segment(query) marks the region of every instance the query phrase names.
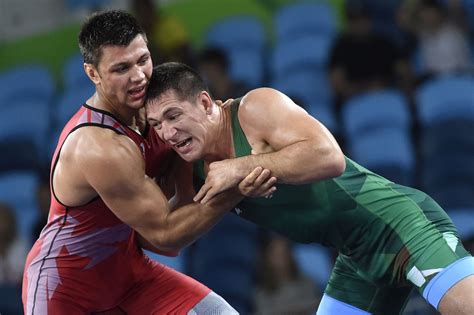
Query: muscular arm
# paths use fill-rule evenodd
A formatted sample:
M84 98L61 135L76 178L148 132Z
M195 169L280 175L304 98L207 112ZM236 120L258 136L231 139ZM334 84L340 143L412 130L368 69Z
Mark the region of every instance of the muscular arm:
M273 176L277 177L280 183L293 184L301 184L336 177L342 174L345 168L345 162L343 153L334 138L324 126L291 101L287 96L273 89L261 88L249 92L242 100L238 113L241 126L253 150L252 155L210 163L207 181L195 200L203 197L207 190L216 193L233 186L255 167L260 166L271 171ZM212 188L212 184L216 186L216 189Z
M220 217L240 200L240 196L234 192L227 192L217 195L215 199L206 204L192 203L177 209L171 213L167 199L153 179L147 177L144 171L144 162L138 148L129 138L118 135L106 134L110 131L103 131L80 142L87 146L87 150L78 150L84 153L79 156L77 160L86 180L98 194L119 219L133 228L151 244L161 250L168 251L176 251L192 242L216 223Z
M262 151L270 152L243 157L236 161L240 166L251 167L257 165L270 169L280 182L291 184L301 184L338 176L344 171L345 167L344 157L338 144L328 130L320 123L295 104L285 95L273 89L264 88L251 91L245 96L239 110L239 119L242 127L249 140L255 143L257 147L262 145Z

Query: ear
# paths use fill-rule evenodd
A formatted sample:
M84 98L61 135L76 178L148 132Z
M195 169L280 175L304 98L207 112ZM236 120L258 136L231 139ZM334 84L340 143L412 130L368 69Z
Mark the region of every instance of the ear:
M91 64L87 63L84 63L84 69L86 74L95 85L98 85L100 82L100 77L98 72L95 66Z
M211 114L213 109L214 104L212 99L208 92L202 90L199 96L199 100L201 104L206 112L206 114Z

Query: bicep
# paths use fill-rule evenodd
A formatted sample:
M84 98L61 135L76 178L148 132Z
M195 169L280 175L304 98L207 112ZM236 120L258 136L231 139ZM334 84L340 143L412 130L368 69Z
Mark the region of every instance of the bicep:
M269 145L276 151L293 144L303 141L320 139L326 136L325 127L314 118L307 113L304 109L297 105L288 97L284 94L276 90L270 89L259 89L253 91L254 95L249 94L247 99L243 99L243 105L239 111L239 119L246 135L256 139Z
M104 148L98 152L89 161L86 172L86 177L90 184L113 213L122 221L138 231L148 226L152 226L155 217L165 213L168 206L166 198L154 180L145 175L143 160L137 148L133 147L134 143L130 144L118 141L115 146L108 148Z

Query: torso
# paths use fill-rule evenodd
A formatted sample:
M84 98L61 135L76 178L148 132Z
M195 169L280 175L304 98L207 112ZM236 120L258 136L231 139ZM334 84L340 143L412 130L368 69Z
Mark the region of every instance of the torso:
M91 309L105 309L118 303L138 279L143 278L146 273L158 266L146 258L136 242L136 233L127 225L120 221L97 195L79 205L64 204L55 194L55 185L51 186L51 204L48 222L28 256L25 269L25 283L23 295L28 295L28 308L34 304L37 312L41 313L43 297L47 294L50 296L73 301ZM71 119L63 130L53 157L51 172L51 180L54 175L64 142L72 134L83 128L106 128L120 136L130 138L137 146L142 154L146 167L146 174L152 178L158 175L166 168L166 163L173 154L169 147L160 141L152 129L142 136L121 123L109 113L84 105Z
M404 246L404 242L415 237L420 230L405 228L407 220L424 220L427 215L426 211L432 211L429 215L446 224L451 224L444 212L426 195L414 189L398 185L364 168L346 157L346 170L341 176L304 185L291 185L277 184L277 190L271 199L261 198L245 198L235 210L238 215L259 225L278 232L295 241L306 243L315 242L338 249L341 253L363 263L367 259L367 268L370 268L370 258L375 252L386 253L393 259L393 254L397 252ZM253 149L242 129L237 115L239 103L237 99L232 106L232 125L235 153L237 157L249 155ZM203 162L196 162L195 173L198 183L202 184L205 178L202 167ZM387 243L380 241L386 239Z

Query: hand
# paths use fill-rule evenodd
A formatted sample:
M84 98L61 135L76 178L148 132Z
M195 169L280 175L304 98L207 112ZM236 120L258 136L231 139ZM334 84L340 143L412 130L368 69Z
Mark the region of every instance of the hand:
M232 98L228 99L224 102L220 101L222 100L217 100L215 101L216 105L217 105L222 108L226 108L230 106L234 100L235 99Z
M237 188L241 195L248 197L260 197L271 198L272 194L276 191L276 187L273 186L277 182L277 178L271 176L271 172L267 169L263 169L262 167L257 167L239 183L237 187L230 187L230 189L235 189ZM211 187L208 189L203 186L194 199L195 202L200 202L204 204L210 201L214 197L222 192L217 192Z
M267 169L264 169L260 167L257 167L245 178L240 182L238 187L241 194L247 197L260 197L271 198L276 189L275 185L277 181L276 177L271 176L271 172Z
M201 201L203 204L216 195L231 188L236 187L248 174L247 172L242 175L242 173L232 158L227 160L218 161L210 164L205 183L193 199L196 202Z

